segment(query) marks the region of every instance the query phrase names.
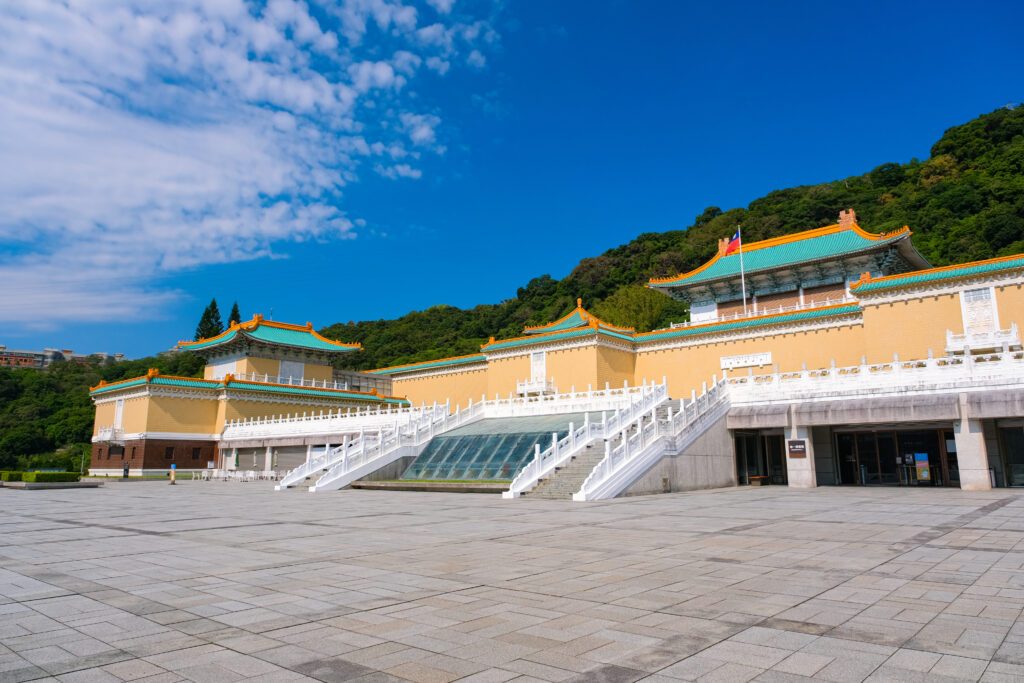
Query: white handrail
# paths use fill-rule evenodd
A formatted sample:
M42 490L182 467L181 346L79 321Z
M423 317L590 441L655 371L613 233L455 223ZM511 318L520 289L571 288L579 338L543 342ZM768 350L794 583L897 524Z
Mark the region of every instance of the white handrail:
M292 386L299 386L340 390L348 390L348 383L331 380L325 380L307 379L303 377L281 376L272 376L262 373L243 373L232 375L236 381L248 381L262 383L267 383L280 384Z
M221 436L222 448L231 448L231 441L297 436L338 436L344 433L352 434L392 425L395 421L411 423L439 409L450 411L450 404L432 406L386 407L361 408L353 411L339 409L291 415L283 415L232 420L226 424ZM482 397L480 402L469 402L469 408L474 409L483 404L487 417L512 417L607 410L617 410L637 397L652 392L656 384L644 384L639 386L607 387L599 390L575 391L536 396L517 396L510 394L506 399L498 396L490 400Z
M668 399L667 384L663 383L659 385L653 385L653 390L641 396L638 401L633 401L613 413L610 417L603 413L601 422L591 422L586 412L584 425L575 430L571 423L568 434L561 439L554 438L551 446L541 451L539 444L535 447L534 458L522 469L512 482L508 491L503 492L504 498L514 498L537 485L538 481L588 447L592 442L602 438L606 439L618 432L644 414L651 412Z
M310 492L340 489L367 473L366 466L377 461L385 460L402 447L421 445L438 435L482 417L485 409L481 403L464 411L458 409L455 414L447 412L426 418L411 425L396 425L394 429L389 431L381 430L369 439L361 439L359 446L345 453L335 461L331 469L318 479L314 486L309 487Z
M671 323L669 329L675 329L686 328L691 326L725 322L767 315L786 313L834 305L859 302L856 297L845 295L841 297L808 302L787 306L779 306L762 308L758 307L755 311L753 305L747 312L739 311L738 313L679 323Z
M1024 380L1024 352L1012 351L986 354L950 356L903 361L896 358L890 362L837 367L833 364L826 368L754 375L752 371L744 374L730 376L728 380L732 404L765 404L805 399L889 395L900 395L941 390L975 391L993 390L1012 385L1017 386Z
M728 402L728 380L713 377L710 389L706 382L699 396L692 392L690 401L682 403L678 413L674 415L670 413L666 420L658 421L654 411L642 414L620 430L620 443L613 449L611 440L605 441L605 456L594 468L582 484L579 491L573 494L573 501L592 500L614 495L629 482L623 473L631 472L633 477L641 472L652 456L663 450L666 438L677 437L685 433L687 429L695 430L704 416Z

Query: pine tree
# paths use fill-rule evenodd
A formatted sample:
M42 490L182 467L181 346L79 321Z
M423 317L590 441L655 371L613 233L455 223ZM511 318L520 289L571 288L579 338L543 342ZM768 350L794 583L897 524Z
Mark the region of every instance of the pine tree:
M216 336L222 332L224 328L215 297L204 311L195 332L195 340L208 339Z
M237 300L233 304L229 317L228 325L235 323L239 323L241 319Z

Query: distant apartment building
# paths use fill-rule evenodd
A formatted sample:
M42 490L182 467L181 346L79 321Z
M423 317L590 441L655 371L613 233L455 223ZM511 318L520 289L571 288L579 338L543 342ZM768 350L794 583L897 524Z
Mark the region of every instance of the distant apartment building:
M25 367L39 369L45 368L58 361L72 361L81 364L87 363L90 358L97 358L103 362L116 362L124 359L124 355L119 353L112 354L106 353L83 354L74 352L69 349L55 349L49 348L41 350L23 350L9 349L4 345L0 345L0 367Z

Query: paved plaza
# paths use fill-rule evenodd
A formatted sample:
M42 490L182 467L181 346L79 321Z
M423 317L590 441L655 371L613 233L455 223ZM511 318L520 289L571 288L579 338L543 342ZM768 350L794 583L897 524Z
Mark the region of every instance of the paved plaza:
M294 490L276 494L267 483L185 482L173 487L163 482L109 483L99 490L31 491L0 490L0 680L147 681L321 680L326 681L681 681L1024 680L1024 496L1014 491L825 488L802 491L768 487L671 494L584 504L541 500L503 500L497 495L350 491L319 495Z

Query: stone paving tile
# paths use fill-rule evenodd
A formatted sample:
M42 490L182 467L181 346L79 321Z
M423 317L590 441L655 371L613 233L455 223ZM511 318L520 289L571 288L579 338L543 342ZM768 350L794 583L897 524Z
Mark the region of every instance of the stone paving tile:
M1024 680L1024 496L1010 489L981 493L850 488L735 489L631 498L585 505L553 501L505 501L493 496L357 491L311 496L302 491L274 492L268 487L183 482L176 488L135 481L130 486L5 497L0 540L0 681L52 678L67 681L446 681L683 680L762 681ZM130 520L111 525L82 520Z

